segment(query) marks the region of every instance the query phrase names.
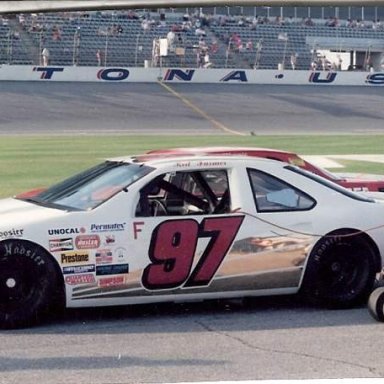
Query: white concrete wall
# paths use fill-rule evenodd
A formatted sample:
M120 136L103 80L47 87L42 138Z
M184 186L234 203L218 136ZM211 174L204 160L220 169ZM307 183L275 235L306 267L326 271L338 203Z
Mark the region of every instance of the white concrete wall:
M274 70L215 69L157 68L91 67L68 67L50 66L46 67L36 66L24 66L0 65L0 81L41 81L48 82L57 81L80 82L153 82L162 81L170 83L190 82L192 83L263 84L296 85L340 85L363 86L384 86L384 72L371 73L367 72L349 72L345 71L339 72L312 71Z

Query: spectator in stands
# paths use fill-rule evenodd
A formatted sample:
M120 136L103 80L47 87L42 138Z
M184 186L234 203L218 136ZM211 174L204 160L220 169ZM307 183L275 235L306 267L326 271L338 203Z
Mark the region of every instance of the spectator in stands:
M195 35L201 37L201 36L205 37L206 35L206 33L204 29L200 27L198 27L197 29L196 27L195 34Z
M155 68L156 67L160 64L160 43L159 39L155 39L153 40L152 53L152 64Z
M49 65L50 53L48 49L48 48L45 47L42 51L42 64L43 66L47 66Z
M96 56L97 64L98 66L102 66L103 62L103 53L99 48L96 52Z
M315 71L317 70L318 64L317 60L313 60L311 63L310 70Z
M56 41L61 40L61 32L58 26L56 25L55 24L52 28L52 40Z
M373 67L372 63L372 59L370 54L368 54L365 59L365 70L367 71L371 71L372 67Z
M174 30L173 32L173 28L171 28L167 34L167 38L168 48L170 51L174 51L174 47L175 39L176 36Z
M212 63L211 63L209 55L208 50L206 50L204 55L204 59L203 68L210 68L212 65Z
M129 10L127 16L128 19L137 19L135 20L139 19L139 17L133 10Z
M205 59L205 49L201 48L200 47L197 51L197 66L198 68L202 68L204 67Z
M144 33L148 33L146 32L150 31L151 25L148 19L143 19L142 24L141 22L141 26L142 28Z
M336 70L341 71L342 69L342 65L343 59L342 61L341 55L337 55L337 57Z
M211 41L211 44L210 49L212 53L214 53L218 52L219 48L218 41L214 36Z
M292 70L296 70L298 54L295 52L294 51L291 55L290 60Z
M231 37L230 40L230 44L232 44L235 50L235 51L239 51L242 47L242 41L240 35L235 32L234 32Z

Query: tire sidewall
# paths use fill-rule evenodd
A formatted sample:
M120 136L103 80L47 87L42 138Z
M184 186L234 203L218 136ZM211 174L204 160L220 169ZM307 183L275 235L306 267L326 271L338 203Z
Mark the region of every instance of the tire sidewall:
M375 279L374 251L367 240L361 236L350 232L345 231L343 232L325 237L316 244L311 253L308 260L302 286L302 291L309 302L326 306L332 308L345 308L357 305L366 300L372 289ZM355 289L340 289L340 292L331 291L329 286L326 286L324 274L324 270L329 266L332 261L332 257L338 252L342 252L345 259L347 250L351 250L349 261L355 265L355 273L359 275L354 277Z
M0 328L16 328L33 325L40 321L44 313L47 312L57 287L57 273L51 257L43 250L35 244L21 240L8 240L0 243L0 259L6 266L8 262L11 267L13 262L20 264L22 269L26 270L22 272L27 274L33 282L33 288L29 294L17 306L13 305L9 306L0 302Z

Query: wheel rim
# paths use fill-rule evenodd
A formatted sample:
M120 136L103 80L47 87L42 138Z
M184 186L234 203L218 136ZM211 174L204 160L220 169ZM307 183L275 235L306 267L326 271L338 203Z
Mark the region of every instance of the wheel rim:
M343 294L348 294L352 295L357 291L360 286L364 286L367 280L363 277L367 274L367 263L363 253L360 251L355 251L356 246L345 244L339 244L331 251L323 261L320 272L324 289L330 297L336 297Z
M34 272L35 268L34 264L30 262L25 257L16 255L11 258L6 258L0 259L0 306L4 308L13 308L22 305L33 295L36 285L37 278Z

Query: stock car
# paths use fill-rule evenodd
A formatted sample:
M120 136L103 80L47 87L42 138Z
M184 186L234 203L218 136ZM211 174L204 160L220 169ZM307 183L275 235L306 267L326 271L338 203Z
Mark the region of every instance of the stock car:
M380 175L375 175L355 174L351 173L347 174L341 174L333 173L323 168L316 166L293 152L266 148L244 147L192 147L190 148L182 148L160 149L149 151L148 153L156 156L167 155L185 155L189 154L212 155L243 155L261 157L282 161L295 165L314 173L338 184L344 187L355 191L366 192L384 192L384 176Z
M320 305L343 308L356 305L367 299L382 268L384 245L384 205L340 186L292 164L256 157L237 155L179 155L159 156L145 154L107 160L51 187L33 194L0 200L0 328L16 328L34 325L45 319L45 315L58 306L73 307L106 306L289 294L300 294Z

